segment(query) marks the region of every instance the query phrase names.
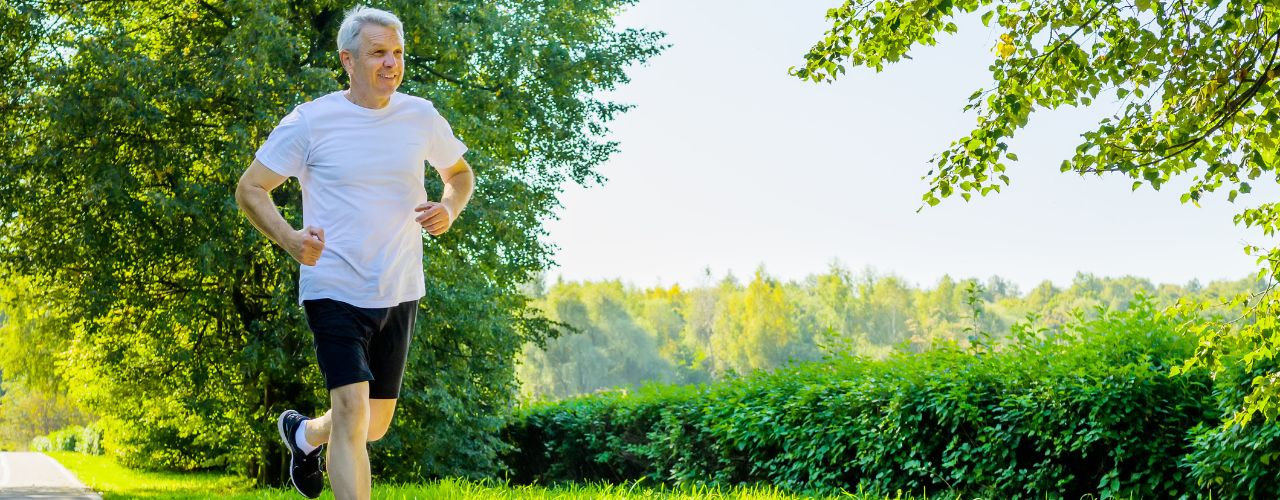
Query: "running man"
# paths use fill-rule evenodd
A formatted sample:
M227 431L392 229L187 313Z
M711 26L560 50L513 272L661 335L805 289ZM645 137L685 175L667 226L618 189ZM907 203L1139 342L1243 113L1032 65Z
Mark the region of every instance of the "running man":
M349 88L300 105L284 117L257 151L253 162L240 178L236 193L237 203L255 227L300 263L299 298L313 336L315 353L331 399L331 409L318 418L309 418L289 409L281 414L276 425L291 457L290 477L297 491L310 498L318 497L325 485L319 466L320 447L328 445L327 470L336 499L368 499L372 491L367 443L384 437L394 414L420 298L425 295L422 230L435 237L447 231L465 207L474 189L474 174L462 155L468 150L430 101L396 92L403 79L403 25L393 13L358 6L347 13L337 36L339 57L350 81ZM299 179L303 196L303 229L295 230L282 218L269 193L291 177ZM424 185L425 163L435 168L445 183L441 202L429 201Z

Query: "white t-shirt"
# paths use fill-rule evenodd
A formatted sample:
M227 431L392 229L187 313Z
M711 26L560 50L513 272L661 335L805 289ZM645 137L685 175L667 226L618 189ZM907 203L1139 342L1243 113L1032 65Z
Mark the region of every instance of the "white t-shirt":
M399 93L392 94L388 105L380 109L368 109L350 102L340 90L300 105L283 118L256 153L257 160L277 174L298 178L302 189L304 224L324 229L325 246L316 266L301 266L298 301L329 298L360 307L381 308L420 298L425 294L422 229L414 219L418 214L413 208L428 200L424 185L425 162L440 170L454 165L468 149L454 136L450 126L428 100Z

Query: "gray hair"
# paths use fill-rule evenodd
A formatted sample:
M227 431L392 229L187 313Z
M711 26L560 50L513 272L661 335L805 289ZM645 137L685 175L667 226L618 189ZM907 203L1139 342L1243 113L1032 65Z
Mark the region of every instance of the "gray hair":
M337 37L338 51L346 50L356 56L360 41L358 36L364 26L371 23L390 28L394 28L402 41L404 40L403 26L400 20L393 14L383 10L358 5L346 12Z

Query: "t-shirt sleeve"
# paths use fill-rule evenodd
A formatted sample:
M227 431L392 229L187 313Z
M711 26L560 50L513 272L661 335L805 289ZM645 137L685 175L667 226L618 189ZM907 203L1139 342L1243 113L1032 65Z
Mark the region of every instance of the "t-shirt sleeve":
M269 169L281 175L291 177L297 177L304 171L309 141L309 130L304 117L296 108L284 117L256 152L256 159Z
M440 114L433 109L430 115L427 162L436 169L442 169L450 167L458 161L469 148L454 136L451 126Z

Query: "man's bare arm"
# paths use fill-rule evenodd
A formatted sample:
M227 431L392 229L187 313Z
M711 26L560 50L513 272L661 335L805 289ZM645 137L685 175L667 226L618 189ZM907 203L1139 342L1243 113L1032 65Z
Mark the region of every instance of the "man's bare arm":
M468 162L462 157L457 162L449 168L439 171L444 184L441 202L449 209L452 219L456 220L469 201L474 190L474 174Z
M269 193L288 179L272 171L255 159L239 180L235 194L238 205L253 225L267 237L285 250L296 260L305 265L315 265L324 248L324 237L322 228L307 227L301 230L294 230L283 217L275 206Z
M438 170L444 183L444 188L440 202L429 202L419 205L414 211L422 212L414 219L431 235L437 236L447 231L463 210L471 197L474 190L474 174L470 166L465 159L460 158L453 166Z

